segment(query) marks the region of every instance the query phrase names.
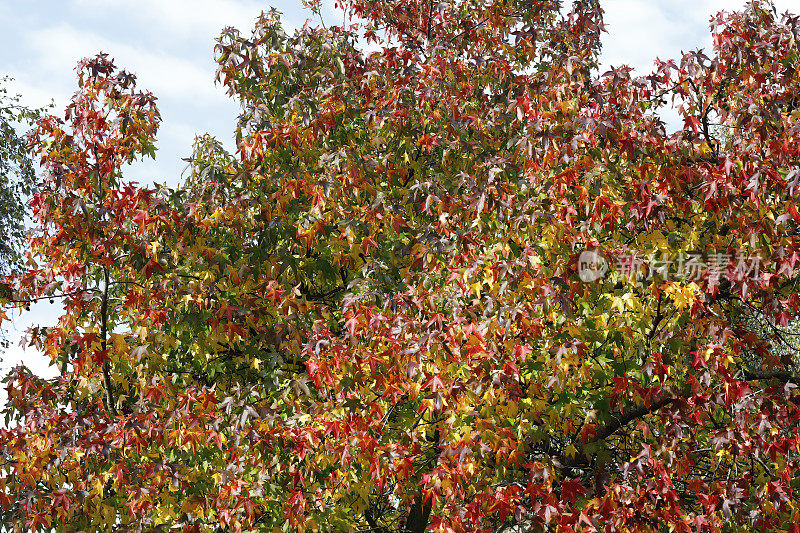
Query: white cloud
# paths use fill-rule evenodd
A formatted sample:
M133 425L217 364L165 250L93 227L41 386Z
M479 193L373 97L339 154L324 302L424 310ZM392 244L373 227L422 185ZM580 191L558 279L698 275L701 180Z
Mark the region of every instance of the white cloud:
M604 17L608 32L602 36L603 47L602 56L604 68L626 64L634 67L637 75L646 74L653 70L654 62L657 57L663 60L680 58L681 52L702 48L708 52L713 50L709 24L711 17L723 10L729 11L740 10L745 4L744 0L732 2L728 0L672 0L668 2L655 2L651 0L605 0L600 2L605 12ZM789 10L799 10L795 0L777 0L775 4L779 14Z
M25 364L35 374L42 377L51 377L57 374L55 367L50 366L50 359L31 347L20 345L23 332L33 325L40 325L51 326L56 324L58 316L61 312L59 304L49 304L47 300L31 305L31 310L22 314L13 311L10 313L11 325L13 329L9 334L10 346L5 349L0 357L0 375L5 375L10 369L19 364ZM4 402L4 396L0 394L0 403Z
M39 108L49 106L52 102L55 107L48 112L54 113L57 110L62 110L68 102L66 94L60 95L54 95L53 91L40 84L31 83L27 80L31 77L25 73L16 73L16 77L7 85L9 94L19 94L21 103L30 108Z
M210 37L216 37L225 26L233 26L246 33L253 27L255 20L263 10L268 10L270 6L261 0L140 0L133 2L126 0L75 0L76 4L82 8L91 9L100 9L123 12L127 16L145 23L159 27L169 32L168 36L183 38L199 34ZM296 20L300 2L293 2L287 8L289 18ZM282 11L280 4L277 10Z
M61 26L32 31L28 37L28 47L37 54L35 60L37 73L48 72L57 76L55 81L52 77L46 81L50 87L53 81L74 85L73 76L66 77L65 66L71 64L75 65L79 59L96 55L99 51L104 51L114 58L117 65L137 74L139 86L147 89L162 97L179 97L198 103L216 103L226 100L224 92L213 85L213 71L202 68L191 61L161 52L157 49L144 49L109 40L97 35L82 31L65 24Z
M605 10L604 19L608 33L602 35L603 51L603 67L616 67L626 64L634 68L639 75L651 71L656 57L667 59L678 56L682 49L686 50L699 46L699 42L692 38L696 36L698 17L685 18L681 21L671 20L666 11L646 0L610 0L602 4Z

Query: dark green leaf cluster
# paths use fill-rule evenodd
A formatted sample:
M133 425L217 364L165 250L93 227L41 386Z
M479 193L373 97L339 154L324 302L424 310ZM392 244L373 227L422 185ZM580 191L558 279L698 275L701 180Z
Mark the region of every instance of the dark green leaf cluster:
M36 175L34 165L29 153L23 131L41 115L44 109L31 109L20 103L20 95L11 95L8 91L9 77L3 75L0 79L0 273L7 273L15 269L21 259L21 247L25 234L25 217L27 200L36 190Z

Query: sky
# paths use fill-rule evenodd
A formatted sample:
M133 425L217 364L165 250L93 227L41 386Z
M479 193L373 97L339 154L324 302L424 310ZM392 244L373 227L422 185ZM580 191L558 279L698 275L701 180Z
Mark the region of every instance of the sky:
M216 67L213 57L214 40L225 25L249 32L260 11L273 7L282 12L287 31L300 27L310 15L299 0L276 2L253 0L0 0L0 73L16 78L10 90L21 94L26 105L38 107L53 101L60 114L75 90L75 66L80 59L102 51L110 54L118 66L137 75L139 87L155 93L162 118L156 159L134 165L125 175L143 184L155 183L178 184L195 135L209 132L233 151L233 134L238 108L213 81ZM651 71L655 59L679 58L681 52L701 48L712 50L708 23L712 15L723 9L740 9L745 3L740 0L601 0L608 34L603 35L603 67L630 64L638 75ZM15 315L7 335L12 344L1 357L0 376L21 361L42 377L56 373L47 360L31 348L24 350L18 345L23 331L33 324L54 324L60 310L57 304L41 303L23 316ZM800 11L800 0L776 0L778 11ZM325 15L327 21L340 20L329 3Z

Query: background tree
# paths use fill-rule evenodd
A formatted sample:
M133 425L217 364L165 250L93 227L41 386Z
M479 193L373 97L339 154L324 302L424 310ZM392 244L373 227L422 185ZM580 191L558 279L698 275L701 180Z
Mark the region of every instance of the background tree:
M31 195L35 191L36 179L35 171L27 147L27 143L20 131L31 126L44 109L33 110L20 104L20 95L9 96L7 86L10 79L3 76L0 80L0 272L7 273L18 263L21 257L21 248L25 235L25 207Z
M628 68L596 73L602 14L597 2L577 1L565 15L553 2L429 2L347 2L344 8L360 22L349 28L310 26L286 36L275 13L263 13L249 37L229 28L218 41L219 78L242 105L235 156L208 137L197 141L191 178L181 190L143 188L122 178L122 164L151 151L159 117L151 94L136 92L134 79L102 56L81 63L78 92L64 119L41 120L31 140L46 164L46 180L34 203L38 229L30 240L31 267L14 279L18 301L63 296L66 310L56 327L32 331L32 339L63 369L59 377L45 381L18 370L8 380L10 426L0 434L5 462L0 497L7 519L31 529L137 529L419 532L426 531L592 531L797 530L798 376L788 325L797 313L798 209L797 17L778 17L765 2L713 19L714 53L689 52L678 61L660 62L650 76L632 79ZM669 134L658 114L670 99L684 118L684 128ZM601 257L611 264L610 271L585 269Z

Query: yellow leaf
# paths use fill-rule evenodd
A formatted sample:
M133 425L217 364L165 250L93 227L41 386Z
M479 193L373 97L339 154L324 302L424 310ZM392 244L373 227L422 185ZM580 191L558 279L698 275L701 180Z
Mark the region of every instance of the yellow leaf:
M699 292L699 288L693 281L684 287L675 282L669 282L665 290L666 294L671 297L676 307L681 311L686 308L691 306L697 298Z
M568 457L572 458L577 454L577 450L574 445L569 444L566 448L565 452Z

